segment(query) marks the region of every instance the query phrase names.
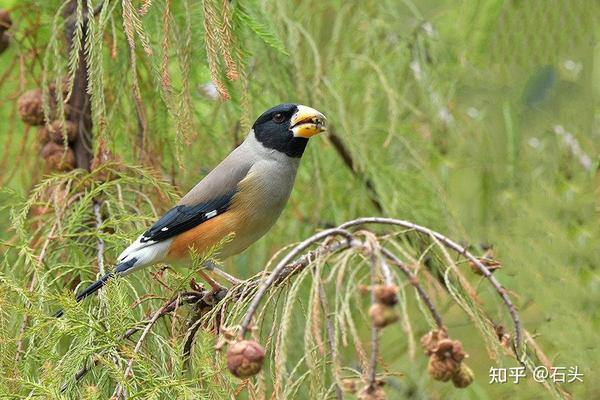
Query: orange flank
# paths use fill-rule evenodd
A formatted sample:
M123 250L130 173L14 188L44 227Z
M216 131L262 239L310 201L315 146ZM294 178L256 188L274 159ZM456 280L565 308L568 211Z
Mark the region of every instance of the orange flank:
M167 259L176 260L188 257L192 249L200 255L218 243L229 234L235 231L237 226L239 226L240 218L239 212L228 211L198 225L194 228L182 233L176 237L172 243L168 252Z

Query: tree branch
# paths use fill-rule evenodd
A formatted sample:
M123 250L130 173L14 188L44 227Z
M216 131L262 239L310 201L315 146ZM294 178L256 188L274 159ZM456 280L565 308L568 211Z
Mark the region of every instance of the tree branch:
M82 169L89 170L93 156L92 132L93 126L91 114L91 100L87 90L89 76L86 63L85 44L88 32L87 26L88 24L87 8L84 8L84 17L78 63L74 78L72 94L68 102L70 113L67 120L73 122L77 128L77 138L73 144L77 167ZM70 51L74 51L74 36L75 26L74 15L79 0L71 0L64 13L65 17L65 33L68 47Z
M342 229L329 229L314 235L302 242L289 252L278 264L266 280L261 285L249 306L248 310L241 324L241 329L240 336L244 337L247 332L253 316L257 309L263 296L270 287L278 280L279 276L288 266L288 264L304 250L314 243L331 236L342 236L346 238L350 247L354 239L354 236L348 232Z
M454 251L468 259L492 285L505 304L513 321L515 328L515 340L514 349L515 353L519 358L519 350L522 344L522 327L519 315L507 292L498 281L485 266L481 263L479 259L473 255L462 246L441 234L428 228L407 221L390 218L370 217L366 217L344 223L338 228L345 229L366 224L382 224L395 225L414 230L427 235L436 239L446 247Z
M354 176L364 182L365 186L367 190L367 194L373 205L374 205L378 212L383 212L384 210L380 200L380 197L371 179L365 176L365 174L357 169L358 168L350 151L339 136L330 128L328 136L334 148L345 164Z

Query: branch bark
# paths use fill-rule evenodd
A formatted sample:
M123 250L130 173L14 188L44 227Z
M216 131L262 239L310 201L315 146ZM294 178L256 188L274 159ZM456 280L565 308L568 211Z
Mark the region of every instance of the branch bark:
M78 64L74 78L72 94L68 102L70 113L67 119L75 124L77 128L77 138L73 144L73 150L75 154L76 166L86 170L90 170L91 161L93 157L93 149L92 132L93 126L91 112L91 101L90 96L87 91L89 77L86 62L85 47L85 43L88 32L87 13L87 7L84 7L84 18ZM78 0L71 0L64 12L65 20L65 32L67 44L70 51L74 51L74 38L75 26L73 20L77 6Z

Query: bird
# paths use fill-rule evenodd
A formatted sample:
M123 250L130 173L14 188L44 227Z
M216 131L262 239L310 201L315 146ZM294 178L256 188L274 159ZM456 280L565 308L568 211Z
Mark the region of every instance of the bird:
M327 120L321 112L301 104L285 103L271 108L258 117L244 141L237 147L146 231L122 251L112 272L108 272L76 295L76 301L79 302L98 291L113 278L125 276L143 268L163 262L178 262L189 260L192 254L202 254L220 244L215 257L221 260L240 253L267 233L276 222L290 197L301 158L311 137L326 131ZM62 310L55 313L56 318L64 315Z

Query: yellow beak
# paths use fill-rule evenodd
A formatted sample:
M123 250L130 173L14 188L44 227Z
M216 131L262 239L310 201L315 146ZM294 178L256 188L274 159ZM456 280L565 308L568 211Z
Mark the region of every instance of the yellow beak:
M298 111L291 117L291 129L295 137L309 138L326 130L326 124L327 120L323 114L312 108L298 104Z

